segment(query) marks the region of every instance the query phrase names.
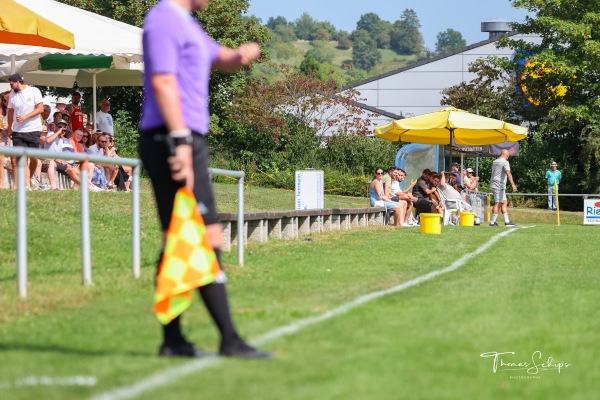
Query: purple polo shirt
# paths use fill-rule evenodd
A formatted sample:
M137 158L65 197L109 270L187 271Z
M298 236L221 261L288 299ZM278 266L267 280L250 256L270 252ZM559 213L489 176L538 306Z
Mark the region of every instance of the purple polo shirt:
M145 19L143 35L144 82L145 100L143 104L140 129L152 129L166 124L160 112L151 85L150 79L153 74L172 74L176 76L180 93L182 111L185 123L189 129L204 134L208 133L210 117L209 110L209 82L212 65L216 60L221 48L220 44L210 38L197 21L183 9L167 0L163 0L149 11Z

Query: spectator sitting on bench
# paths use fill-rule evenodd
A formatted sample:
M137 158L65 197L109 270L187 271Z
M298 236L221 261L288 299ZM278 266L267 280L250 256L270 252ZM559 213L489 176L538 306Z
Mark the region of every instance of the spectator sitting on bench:
M88 148L90 154L98 155L103 156L108 156L108 139L110 135L106 133L99 133L96 137L96 143ZM109 179L114 176L116 171L119 170L117 166L109 164L96 164L101 167L105 169L104 170L107 183L106 184L108 189L116 189L116 185Z
M405 210L401 203L393 202L390 198L386 197L382 181L383 173L383 169L377 168L370 186L370 203L372 207L378 206L379 207L385 207L388 211L392 211L394 215L394 226L401 226L403 223L408 226L404 220L403 222L403 217L405 214Z
M76 129L73 134L69 139L74 150L78 153L88 153L87 149L86 144L83 138L85 134L83 129ZM91 185L93 182L94 172L96 168L95 164L91 162L88 162L88 183ZM96 186L102 187L100 184Z
M384 174L381 180L385 194L386 197L391 199L392 196L391 191L391 185L392 185L397 167L395 166L391 166L388 168L388 172Z
M391 195L390 197L392 201L406 203L406 212L404 220L410 225L417 225L411 217L413 208L413 203L419 199L413 196L409 193L413 188L416 184L417 180L412 181L410 185L406 189L402 190L399 183L403 182L406 176L406 172L400 168L396 168L393 175L394 179L391 186Z
M56 132L47 135L46 142L48 145L47 150L53 152L61 153L65 152L75 152L66 134L67 122L60 118L56 123ZM69 177L76 185L80 185L80 173L74 161L55 160L51 160L48 167L48 175L50 179L51 188L55 190L57 189L56 182L54 178L55 171ZM102 190L93 185L89 185L90 191L100 191Z
M431 185L430 180L431 171L428 169L424 169L420 178L418 178L412 192L413 196L417 198L417 201L413 202L413 205L416 210L420 212L431 213L442 213L443 209L441 205L431 200L430 195L437 190Z
M129 166L118 166L113 176L110 180L117 186L117 190L121 190L130 191L130 185L132 176L133 168ZM116 148L114 146L114 137L110 136L108 138L107 156L110 157L121 158L116 152Z

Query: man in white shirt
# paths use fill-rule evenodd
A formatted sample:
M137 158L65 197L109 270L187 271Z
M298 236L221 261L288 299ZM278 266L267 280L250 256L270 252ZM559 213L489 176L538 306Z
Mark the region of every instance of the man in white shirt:
M70 142L65 136L67 125L66 120L58 119L55 125L56 132L49 132L46 138L46 150L53 152L61 153L70 146L72 150L72 146ZM69 164L69 161L52 159L49 164L48 169L48 175L51 187L55 191L57 188L54 172L57 171L62 174L66 175L78 185L80 184L80 178L79 169Z
M447 199L455 200L459 200L461 203L461 208L468 211L472 211L472 207L469 203L465 202L461 194L453 187L447 183L444 171L440 171L440 182L438 187Z
M44 110L41 92L37 88L30 86L24 84L24 78L19 74L13 74L9 79L9 83L12 89L9 96L8 111L8 136L12 135L13 147L25 147L38 149L40 145L40 133L42 130L42 121L40 115ZM25 184L27 189L31 191L31 184L30 179L33 175L37 167L38 160L34 158L29 158L29 169L26 168L26 179ZM15 182L15 189L18 183Z
M96 117L96 121L97 128L103 132L108 134L114 137L113 116L109 114L110 106L110 101L107 99L103 99L100 104L100 111L97 112Z
M401 201L406 202L406 220L408 225L412 226L416 225L416 221L412 218L413 202L419 200L415 197L414 197L409 193L416 184L417 180L413 180L407 188L403 190L400 186L400 183L404 181L406 176L406 172L402 169L398 168L394 171L393 178L390 192L392 201L401 202Z

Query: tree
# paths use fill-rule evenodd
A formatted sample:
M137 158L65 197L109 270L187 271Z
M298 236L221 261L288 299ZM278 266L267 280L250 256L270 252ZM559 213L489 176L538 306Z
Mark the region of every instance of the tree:
M235 97L229 109L230 118L243 121L250 124L260 132L266 132L272 135L274 141L277 142L290 134L288 122L290 117L298 124L314 131L319 136L332 127L337 126L347 133L362 135L369 134L370 118L357 118L363 111L355 104L359 101L358 93L353 90L347 90L340 93L334 81L324 82L303 74L288 66L282 65L275 67L280 73L280 79L271 82L264 79L251 79L246 89Z
M311 40L313 34L316 28L316 22L308 13L304 13L294 21L294 30L297 37L301 40Z
M479 59L469 65L468 71L478 76L470 82L463 82L455 86L443 90L441 104L452 106L475 113L508 122L519 123L521 119L512 111L520 106L521 99L514 89L516 82L514 75L495 64L492 59Z
M462 48L466 46L466 40L462 36L461 32L449 28L445 30L447 31L439 32L437 36L436 49L436 53L440 54L450 52L456 49Z
M315 28L311 40L329 40L335 36L337 31L335 27L331 22L327 21L317 21L315 24ZM319 35L316 33L320 31Z
M568 140L572 144L567 154L563 145L560 152L568 159L562 165L570 165L576 166L581 189L585 192L600 193L600 12L598 0L583 0L575 2L554 0L548 0L543 2L531 0L512 0L513 5L535 13L535 17L527 17L523 23L513 25L513 29L520 33L541 35L542 39L540 43L533 43L505 38L501 43L528 57L531 65L537 69L534 79L526 80L527 91L537 98L539 104L535 107L547 115L538 128L545 140L559 141ZM520 69L518 57L513 63L504 65L520 75L533 76L530 71ZM566 89L563 93L555 89L558 85Z
M141 27L146 13L151 7L157 3L157 0L143 1L145 0L106 0L102 1L86 0L59 0L60 2L105 16L134 26ZM110 98L113 112L122 111L126 112L136 126L141 116L141 109L143 97L142 89L138 87L105 87L98 88L97 99ZM83 111L86 113L94 113L99 110L92 110L93 101L91 88L79 88L75 87L70 89L56 88L52 88L49 93L56 96L63 95L68 95L75 89L81 92L83 97Z
M405 9L400 19L394 22L390 36L390 42L391 48L400 54L409 55L415 54L419 55L423 50L424 45L423 38L419 30L421 26L419 20L415 11L411 9Z
M144 17L147 11L159 1L157 0L70 0L57 0L63 3L89 11L90 11L115 20L139 27L143 24Z
M289 26L289 25L285 17L281 16L276 16L278 17L270 17L265 25L268 28L274 31L275 31L278 26Z
M297 40L297 38L292 27L288 25L287 25L280 24L275 27L273 31L272 31L274 35L276 35L280 42L289 43L293 42Z
M255 42L262 44L268 41L268 29L260 25L255 17L241 17L246 13L249 6L249 0L229 0L225 2L213 1L208 3L207 9L196 15L200 22L210 36L222 44L234 48L245 42ZM215 114L219 120L223 118L226 109L235 94L244 88L248 78L248 72L243 70L233 74L215 72L211 75L210 88L210 108L211 114Z
M600 38L598 2L590 0L575 3L553 0L542 2L531 0L513 0L513 5L525 8L536 16L527 18L522 24L514 24L513 29L520 33L541 35L542 40L535 43L508 37L500 39L500 44L516 50L516 56L512 59L493 58L476 62L472 67L478 71L478 79L446 90L444 102L472 111L484 109L483 115L495 116L500 115L527 125L531 134L523 145L524 155L515 159L515 170L525 176L530 185L521 189L532 191L540 190L540 171L545 171L550 160L554 160L564 167L564 190L583 193L600 193ZM527 95L517 90L519 81L526 86ZM529 61L529 67L524 67L524 61ZM535 105L530 104L527 99L534 100Z
M313 41L329 41L331 38L329 32L321 28L317 28L312 37Z
M336 47L337 48L343 50L347 50L351 48L353 44L349 37L348 37L347 33L343 32L345 33L339 33L337 39L338 43Z
M379 63L381 59L381 55L378 50L375 40L372 39L367 31L359 30L353 34L354 44L352 52L352 59L354 67L363 69L369 71Z
M321 40L315 40L310 43L312 48L308 50L307 53L313 56L318 62L323 63L331 63L335 55L335 51L329 43Z
M357 23L356 30L365 30L370 34L376 31L378 25L381 21L381 18L377 14L373 13L365 13L367 14L362 14Z
M268 39L268 33L267 28L261 26L255 18L243 17L249 6L249 0L230 0L226 2L211 1L206 10L197 15L202 24L211 37L223 44L234 47L244 42L253 41L264 44ZM59 0L63 3L94 12L101 15L141 27L146 13L158 0ZM211 81L211 114L222 115L224 106L230 102L231 96L242 88L247 78L245 70L232 75L217 73L213 74ZM133 88L109 87L99 89L99 97L110 97L114 110L121 109L127 112L133 124L137 126L141 113L141 106L143 95L141 88ZM91 91L86 88L81 91L84 98L89 97ZM100 41L102 33L98 33ZM53 92L59 93L60 89Z
M299 71L306 76L315 76L319 70L320 66L320 62L311 54L307 53L304 58L299 67Z
M383 20L375 13L362 14L357 24L356 30L364 30L368 32L371 38L375 40L378 48L390 48L390 40L391 38L390 33L392 29L392 25L390 22Z

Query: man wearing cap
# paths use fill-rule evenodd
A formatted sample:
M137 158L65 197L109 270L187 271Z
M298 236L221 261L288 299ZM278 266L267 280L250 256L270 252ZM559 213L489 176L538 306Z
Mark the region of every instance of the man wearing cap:
M48 176L50 184L52 190L57 190L57 186L55 176L56 171L64 175L66 175L75 183L79 185L80 181L79 169L72 166L65 160L51 160L48 166ZM63 119L58 119L55 124L55 132L48 134L46 138L46 148L48 151L61 153L63 152L63 148L71 144L65 136L67 124Z
M24 78L19 74L13 74L9 79L9 83L12 89L9 96L8 111L8 134L12 136L13 146L18 147L27 147L37 149L40 144L40 133L42 130L42 121L40 116L44 110L41 92L37 88L30 86L24 84ZM29 169L26 168L26 179L25 184L27 189L31 189L30 179L33 175L36 169L38 160L34 158L29 158Z
M100 110L96 114L96 119L95 121L98 129L100 129L103 133L107 133L114 138L113 118L111 114L109 114L111 104L108 99L103 99L100 104Z
M562 174L557 168L557 163L552 161L551 165L551 169L546 171L545 177L547 180L547 193L549 194L548 199L548 210L553 211L557 210L557 205L554 187L556 183L557 189L559 184L562 178Z
M460 164L456 162L451 163L451 171L454 176L455 176L454 185L455 185L457 190L462 190L463 186L462 177L460 171Z
M473 169L469 167L465 170L465 174L463 178L463 184L464 188L468 190L477 191L477 186L479 179L479 177L477 177L473 176Z

